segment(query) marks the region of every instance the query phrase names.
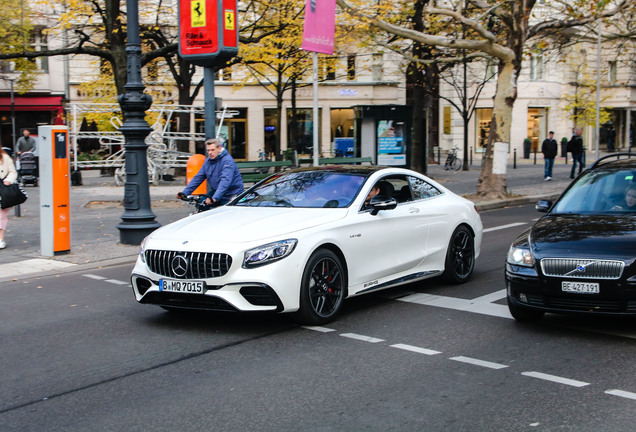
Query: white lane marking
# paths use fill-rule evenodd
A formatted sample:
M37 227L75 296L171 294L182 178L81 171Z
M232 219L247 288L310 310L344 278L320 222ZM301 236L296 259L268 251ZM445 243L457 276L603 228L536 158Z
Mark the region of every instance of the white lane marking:
M527 225L527 223L525 222L516 222L518 223L513 223L494 227L483 229L483 233L499 230L511 228L523 225Z
M340 336L353 339L372 343L377 343L385 341L382 339L375 338L368 336L361 335L353 333L341 333Z
M98 276L100 275L89 274L85 274L82 276L97 280L102 280L106 279L106 277Z
M636 393L629 392L621 390L615 389L611 389L613 390L608 390L604 393L612 395L629 399L636 400Z
M118 285L128 285L129 282L127 281L123 281L111 279L107 279L109 280L105 280L105 282Z
M395 345L391 345L391 347L404 350L422 354L429 355L433 355L440 354L441 352L429 349L419 347L405 344L393 344Z
M482 360L463 356L459 356L457 357L453 357L449 359L452 360L465 363L483 367L494 369L501 369L509 367L506 365L496 363Z
M557 376L543 373L539 372L532 371L530 372L521 372L522 375L540 379L571 386L578 387L583 387L591 384L589 383Z
M416 293L411 295L406 296L396 299L396 300L405 302L445 308L450 309L506 318L512 319L507 306L495 304L489 302L479 301L476 299L470 300L420 293Z
M489 303L497 301L506 298L507 294L506 289L501 289L501 290L482 296L476 298L472 300L473 302L480 303Z
M336 331L335 329L325 328L327 327L315 326L301 326L304 328L309 330L316 331L324 333L332 332Z

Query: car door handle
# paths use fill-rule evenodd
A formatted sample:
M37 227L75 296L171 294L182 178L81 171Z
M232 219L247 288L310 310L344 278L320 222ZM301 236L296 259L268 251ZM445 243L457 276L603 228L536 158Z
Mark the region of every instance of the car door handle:
M409 213L419 213L420 209L416 207L413 207L409 208Z

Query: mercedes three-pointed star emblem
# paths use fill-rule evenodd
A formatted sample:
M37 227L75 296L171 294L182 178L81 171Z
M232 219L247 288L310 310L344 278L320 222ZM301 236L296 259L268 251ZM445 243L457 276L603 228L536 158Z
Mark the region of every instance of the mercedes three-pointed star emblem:
M173 273L176 277L184 277L188 271L189 262L185 256L181 255L177 255L172 259L171 264L171 269Z

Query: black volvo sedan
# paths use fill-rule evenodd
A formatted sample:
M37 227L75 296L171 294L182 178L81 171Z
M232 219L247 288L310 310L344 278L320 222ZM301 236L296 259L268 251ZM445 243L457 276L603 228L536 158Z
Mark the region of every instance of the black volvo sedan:
M540 319L546 312L571 314L636 315L636 155L619 153L601 158L575 180L554 203L550 201L539 201L536 208L546 214L514 240L507 255L505 270L508 306L513 317L520 322Z

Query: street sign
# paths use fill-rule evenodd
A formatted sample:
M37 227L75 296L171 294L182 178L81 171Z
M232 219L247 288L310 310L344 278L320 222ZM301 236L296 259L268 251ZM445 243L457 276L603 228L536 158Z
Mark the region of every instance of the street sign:
M190 62L199 66L212 67L236 55L238 50L237 0L179 0L179 55Z

